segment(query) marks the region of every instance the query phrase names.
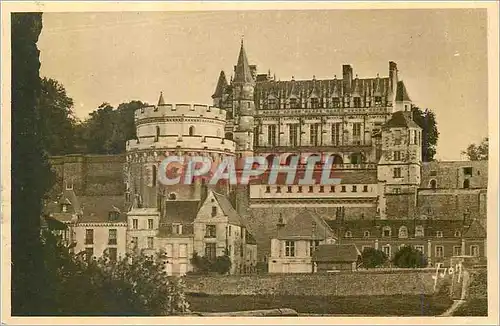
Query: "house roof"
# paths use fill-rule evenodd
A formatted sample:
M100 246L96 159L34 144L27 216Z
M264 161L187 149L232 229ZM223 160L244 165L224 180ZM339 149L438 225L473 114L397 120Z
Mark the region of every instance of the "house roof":
M406 89L405 85L403 81L398 81L397 85L396 96L396 101L411 101L411 100Z
M296 240L300 239L321 240L331 237L333 237L333 232L324 220L308 211L297 215L291 220L287 222L283 228L278 231L278 239L283 240Z
M393 113L391 118L385 123L383 127L384 129L393 128L405 128L409 127L414 128L420 128L420 126L414 122L411 116L411 112L397 111Z
M199 208L199 201L167 201L165 205L165 209L164 220L169 223L193 223L197 215Z
M107 222L105 223L114 222L127 222L127 214L128 209L123 196L82 196L80 198L82 209L82 215L78 222ZM118 219L113 221L109 220L109 212L118 212Z
M357 261L360 252L357 247L353 244L345 244L341 245L335 244L324 244L319 246L313 254L312 259L315 262L353 262Z
M246 225L242 222L242 221L239 215L233 207L230 202L226 196L215 192L216 191L212 191L214 195L214 196L217 201L223 212L228 218L228 222L233 225L244 226Z

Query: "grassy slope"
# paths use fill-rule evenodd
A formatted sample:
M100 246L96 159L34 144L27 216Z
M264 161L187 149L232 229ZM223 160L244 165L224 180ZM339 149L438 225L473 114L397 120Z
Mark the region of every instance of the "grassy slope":
M191 295L187 297L192 311L209 312L221 312L279 308L291 308L300 313L321 314L337 314L383 316L433 316L438 315L445 311L453 302L448 298L440 296L423 296L406 295L384 296L360 296L338 297L331 296L327 297L321 296L276 296L268 295L246 296L240 295L195 296Z
M467 301L464 305L460 307L454 312L453 316L487 316L488 314L488 303L486 298L478 298L476 299L471 299Z

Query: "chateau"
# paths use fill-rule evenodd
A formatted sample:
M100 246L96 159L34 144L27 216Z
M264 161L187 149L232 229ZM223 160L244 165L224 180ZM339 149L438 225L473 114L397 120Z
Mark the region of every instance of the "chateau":
M340 78L280 81L269 74L258 74L256 65L250 65L242 42L233 77L229 81L222 70L215 86L212 105L168 104L161 93L157 105L144 107L135 112L137 139L128 140L126 154L117 156L90 156L72 155L50 159L59 181L52 192L57 195L46 207L47 216L65 223L69 228L64 233L69 241L77 241L76 250L86 250L88 254L98 256L108 248L114 257L135 250L148 253L163 249L167 254L167 270L174 275L182 275L193 269L189 259L196 253L212 258L227 254L232 262L231 273L254 273L258 261L267 264L270 272L313 272L312 255L323 244L354 244L361 250L368 245L382 250L391 257L402 245L412 245L426 254L430 265L455 255L485 256L486 226L487 162L422 162L422 128L413 121L411 113L412 101L403 81L399 79L397 63L389 62L387 75L360 79L350 65L343 65ZM333 171L342 183L335 185L286 185L280 177L277 184L267 184L265 176L245 186L218 185L212 188L199 180L190 185L164 185L158 182L158 165L167 156L207 156L217 163L228 157L265 156L271 163L276 157L286 167L298 153L303 157L318 156L323 163L333 157Z

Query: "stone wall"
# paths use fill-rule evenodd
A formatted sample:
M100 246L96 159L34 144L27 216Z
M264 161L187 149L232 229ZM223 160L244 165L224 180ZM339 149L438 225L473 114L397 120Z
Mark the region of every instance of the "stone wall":
M369 295L387 295L406 294L413 295L433 293L434 281L432 277L436 272L432 270L424 270L416 271L406 271L362 272L299 274L238 275L230 276L200 276L190 275L185 278L187 292L205 293L211 295L247 295L264 294L287 295L314 295L325 296L329 295L344 296Z

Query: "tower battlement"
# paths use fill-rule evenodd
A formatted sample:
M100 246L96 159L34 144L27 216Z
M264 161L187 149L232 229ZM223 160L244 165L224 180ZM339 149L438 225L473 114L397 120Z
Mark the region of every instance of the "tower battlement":
M171 117L181 117L179 116L190 117L205 118L219 120L226 120L226 111L211 105L197 104L189 104L179 103L177 104L161 104L157 106L153 105L141 108L136 110L134 116L136 123L141 120L150 118Z

